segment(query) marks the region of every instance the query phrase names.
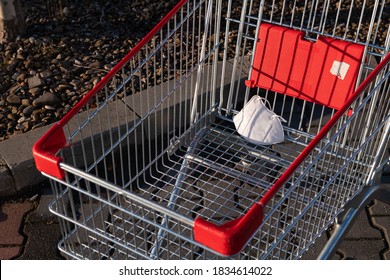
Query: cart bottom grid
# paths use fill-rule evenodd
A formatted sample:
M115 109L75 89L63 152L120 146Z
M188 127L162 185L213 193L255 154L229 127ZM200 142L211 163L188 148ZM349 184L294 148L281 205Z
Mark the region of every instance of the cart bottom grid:
M76 176L74 182L66 183L53 181L52 185L58 195L51 208L60 218L64 238L58 247L69 257L76 258L107 259L141 259L146 258L181 259L214 259L219 257L193 241L192 229L187 225L172 218L168 218L152 207L155 202L182 215L193 219L200 216L217 224L221 224L241 216L269 190L272 185L299 154L305 146L288 136L283 143L270 146L258 146L247 142L238 135L231 122L218 118L209 125L195 129L190 129L174 142L171 147L157 157L153 164L133 178L132 183L128 190L151 201L152 205L146 205L109 190L84 178ZM273 255L277 258L294 258L322 233L340 207L334 204L345 200L342 196L352 196L361 183L355 171L355 178L342 178L343 184L339 184L341 178L329 180L332 176L324 166L314 168L303 180L299 177L305 169L303 165L286 184L266 207L264 223L252 239L235 258L248 259L257 259L277 248L278 253ZM327 162L332 163L331 153ZM333 166L333 170L341 170Z

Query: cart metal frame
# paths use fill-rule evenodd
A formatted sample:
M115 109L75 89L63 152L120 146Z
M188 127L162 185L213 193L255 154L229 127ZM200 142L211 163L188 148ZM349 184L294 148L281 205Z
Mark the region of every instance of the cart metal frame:
M131 50L65 117L56 124L34 145L33 152L38 170L50 178L55 198L49 209L59 217L63 238L58 247L68 258L85 259L297 259L310 255L310 248L336 220L340 225L318 258L330 258L356 215L369 200L375 197L389 202L388 186L378 185L376 180L390 160L385 156L389 146L390 121L389 64L390 29L387 16L389 7L385 0L355 1L307 0L303 1L205 0L181 0L139 44ZM305 92L307 76L301 74L299 91L276 90L275 84L284 79L277 65L271 87L263 87L261 56L276 47L260 37L268 25L280 34L294 34L304 46L313 46L322 41L328 45L324 61L343 64L330 56L332 52L345 58L353 55L339 46L351 46L359 50L359 63L349 67L357 74L349 81L348 90L337 88L345 80L340 65L336 72L325 67L302 65L302 70L309 72L320 71L316 91ZM268 101L272 110L288 121L284 125L285 141L274 145L254 145L237 134L232 119L253 95L259 95ZM343 94L345 100L325 103L316 94L322 90L332 100ZM295 47L281 36L280 47L289 50L299 59ZM281 66L287 60L275 55ZM332 81L336 90L328 90ZM321 83L330 72L334 75ZM308 51L308 61L315 55ZM287 88L293 85L286 79ZM294 63L286 64L293 70Z

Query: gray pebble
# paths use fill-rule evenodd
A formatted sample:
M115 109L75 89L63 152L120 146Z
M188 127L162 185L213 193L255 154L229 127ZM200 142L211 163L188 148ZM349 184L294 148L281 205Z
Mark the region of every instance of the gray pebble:
M52 75L52 71L48 70L46 70L40 73L39 74L42 79L46 79L52 77L53 73Z
M96 61L90 64L89 65L90 68L94 69L98 69L102 68L102 62L100 61Z
M12 105L19 105L21 104L21 100L20 97L14 94L13 94L11 95L10 95L6 98L7 102L11 104Z
M26 98L24 99L22 99L22 105L25 107L29 106L30 104L31 106L31 100Z
M28 116L30 116L35 109L35 107L31 105L28 106L22 111L23 115L27 117Z
M46 123L42 122L40 123L39 123L33 126L32 127L31 129L33 130L37 128L42 127L46 125Z
M44 85L44 81L38 76L34 76L30 78L28 78L27 83L28 81L28 85L30 89Z
M17 122L18 122L18 124L22 123L28 120L28 118L24 116L20 118L19 118Z
M26 77L26 74L22 73L23 74L20 74L17 76L16 81L19 82L19 83L24 81Z
M47 92L33 101L33 105L37 107L40 107L46 105L55 105L59 103L60 101L60 99L54 94L50 92Z
M57 109L53 106L49 105L45 105L44 108L48 110L54 111Z
M27 127L24 126L24 124L20 124L16 125L15 129L18 130L23 130Z
M30 88L29 93L31 93L31 95L35 96L39 95L42 91L42 89L38 87L36 87L31 89Z

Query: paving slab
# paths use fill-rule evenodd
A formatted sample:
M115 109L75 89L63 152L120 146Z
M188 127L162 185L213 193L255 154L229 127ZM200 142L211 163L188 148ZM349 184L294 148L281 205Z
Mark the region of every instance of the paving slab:
M51 220L44 220L39 222L37 221L33 222L27 220L24 226L23 230L27 237L27 241L25 245L21 256L17 258L23 260L54 260L63 259L60 255L57 245L60 239L61 234L60 233L59 225L56 221L56 218Z
M385 240L351 240L345 239L341 245L339 249L343 254L343 259L371 260L381 260L382 258L380 252L386 248Z
M383 202L376 200L375 200L373 204L369 207L369 212L371 216L389 216L390 219L390 205L388 205Z
M6 202L8 203L3 203L0 207L0 260L4 260L16 258L20 253L22 248L25 241L25 236L21 232L21 227L23 219L27 213L34 209L34 205L32 202L28 202L18 203Z
M38 205L34 211L28 214L27 218L26 216L26 221L31 222L29 223L39 222L47 220L52 220L54 216L49 210L49 206L52 202L54 199L54 197L51 190L49 186L49 182L45 180L42 184L36 187L38 189L39 193L39 201Z
M20 232L20 227L23 219L26 214L34 208L34 204L32 202L14 203L9 202L2 205L1 210L2 212L7 218L0 222L0 233L1 231L0 240L0 245L22 245L24 241L24 236Z
M10 170L6 162L1 156L1 153L0 155L0 197L5 196L8 194L14 194L16 191L14 187L14 180Z
M355 222L353 226L353 230L350 230L346 237L346 239L352 240L355 239L381 239L382 235L380 230L371 226L370 222L369 218L370 219L365 210L363 210L358 217Z
M383 254L384 260L390 260L390 250L388 250L384 253Z
M0 141L0 158L2 159L0 163L4 168L0 170L0 180L3 176L7 180L0 182L0 196L7 196L15 194L25 189L29 186L35 185L42 182L44 178L39 171L35 168L35 164L32 153L32 146L52 125L48 125L31 131L27 133L18 135L4 141Z
M382 235L383 235L386 246L380 253L382 254L382 258L386 260L390 260L390 216L374 216L373 218L372 216L373 225L382 231Z
M21 250L21 246L13 246L9 247L0 247L0 260L10 260L15 258L19 255Z

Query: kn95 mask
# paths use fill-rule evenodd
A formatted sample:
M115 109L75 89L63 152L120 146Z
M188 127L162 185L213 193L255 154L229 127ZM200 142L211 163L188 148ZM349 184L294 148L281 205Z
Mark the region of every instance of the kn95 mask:
M284 141L284 133L281 121L287 122L283 118L267 108L260 96L254 95L247 103L238 114L233 117L233 121L237 131L246 140L255 144L266 145L272 145Z

